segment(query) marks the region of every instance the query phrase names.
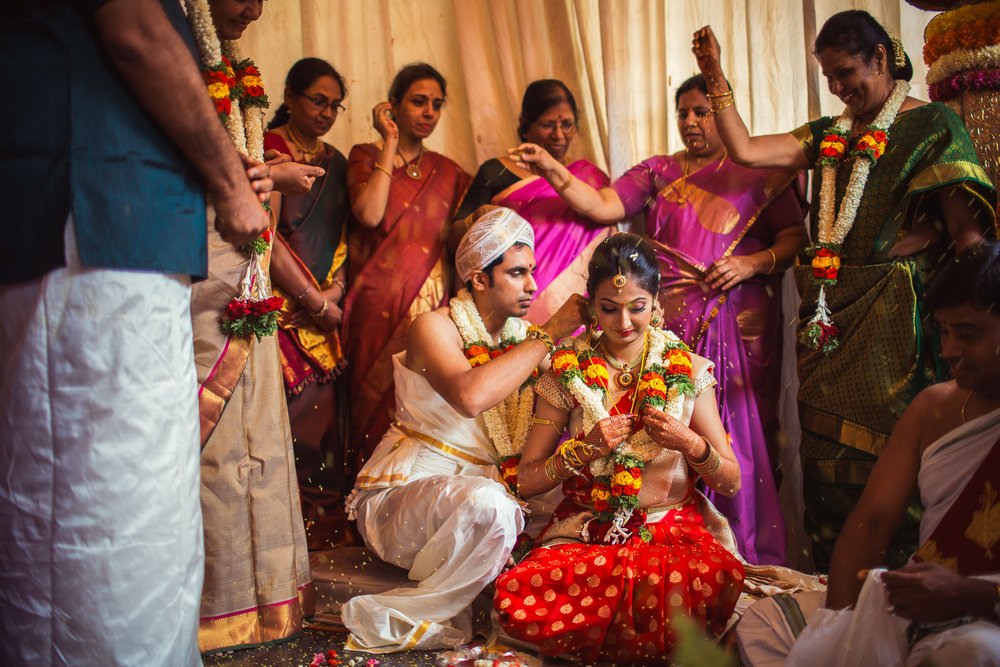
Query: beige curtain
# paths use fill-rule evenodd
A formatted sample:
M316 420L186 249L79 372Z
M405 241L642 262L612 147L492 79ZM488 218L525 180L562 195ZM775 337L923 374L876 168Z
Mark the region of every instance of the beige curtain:
M828 93L810 50L819 25L834 12L852 8L866 9L902 38L916 69L914 85L917 96L927 97L921 53L923 28L932 15L899 0L472 0L272 0L264 4L264 16L247 31L244 50L259 63L274 107L281 101L285 72L301 56L318 56L331 62L349 82L348 111L338 119L327 139L345 153L353 144L376 139L369 110L384 98L395 71L409 62L424 60L436 66L449 79L448 107L428 146L452 157L472 174L479 163L517 144L516 127L521 95L528 82L541 78L561 78L575 93L580 109L581 131L573 147L574 157L587 157L616 175L650 155L679 150L682 146L673 119L672 90L697 69L690 51L691 34L700 26L711 23L721 40L724 60L741 111L753 133L785 132L820 114L839 112L841 104Z

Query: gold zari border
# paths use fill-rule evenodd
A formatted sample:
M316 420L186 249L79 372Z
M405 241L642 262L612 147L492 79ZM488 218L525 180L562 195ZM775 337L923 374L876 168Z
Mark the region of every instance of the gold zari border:
M801 406L800 414L802 428L806 430L851 448L878 456L886 445L887 435L879 433L873 430L831 414L806 406Z

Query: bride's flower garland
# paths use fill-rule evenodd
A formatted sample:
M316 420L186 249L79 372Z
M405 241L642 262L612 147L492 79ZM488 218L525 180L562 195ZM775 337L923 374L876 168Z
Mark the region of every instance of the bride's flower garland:
M263 161L263 114L269 103L262 84L260 72L251 60L243 57L235 41L220 42L212 18L207 0L185 0L184 5L198 48L203 68L203 78L216 110L238 150L257 160ZM261 263L272 242L273 233L269 230L242 249L249 257L241 285L241 293L230 301L221 317L222 330L229 335L237 337L256 336L258 340L274 333L277 327L277 314L283 303L282 297L271 295L270 281Z
M483 414L487 431L499 455L499 469L504 479L515 493L517 488L517 470L522 450L530 428L534 405L533 386L538 377L537 368L522 385L520 389ZM471 366L477 367L498 357L524 340L528 325L525 321L518 318L509 318L502 329L499 340L495 346L490 343L491 337L485 326L469 291L463 288L449 303L451 317L461 336L464 344L463 351Z
M897 80L881 111L855 144L853 150L848 151L848 140L853 124L852 114L846 108L834 125L828 128L820 145L820 155L816 165L823 170L820 198L818 240L809 250L813 253L812 266L813 282L819 285L816 313L804 329L801 340L807 347L829 353L839 346L838 329L831 319L826 300L826 288L837 284L843 242L854 224L871 168L885 152L889 139L887 131L894 121L910 90L909 82ZM852 170L840 208L835 217L836 179L838 170L848 157L853 158Z
M642 485L642 473L647 463L663 450L643 430L639 430L606 456L591 462L589 467L594 479L591 491L591 498L597 513L596 533L603 541L615 544L626 541L636 528L642 540L649 541L651 535L645 527L646 513L638 509L638 495ZM686 345L671 332L649 328L646 334L646 351L640 371L640 379L634 390L638 409L647 405L665 412L676 419L682 418L686 396L694 394L691 354ZM605 403L609 393L606 361L592 352L597 345L593 338L588 343L578 339L573 347L561 347L552 354L552 371L583 409L583 433L589 433L596 423L610 415Z

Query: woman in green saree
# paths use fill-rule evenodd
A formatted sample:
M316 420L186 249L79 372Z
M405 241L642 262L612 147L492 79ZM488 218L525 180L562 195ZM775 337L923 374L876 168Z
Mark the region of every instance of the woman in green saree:
M786 134L751 137L737 111L720 64L720 47L709 26L694 33L693 50L707 82L717 128L734 162L750 167L814 169L811 245L794 271L802 303L797 364L800 387L798 398L802 429L801 454L805 492L806 528L811 537L817 567L825 570L839 529L855 503L895 421L917 391L946 377L936 350L936 338L922 314L923 289L946 257L996 233L995 193L960 119L945 105L923 102L908 96L912 68L902 48L871 15L862 11L844 11L829 18L818 35L813 49L830 90L846 104L840 118L822 117ZM915 548L919 511L912 511L898 536L888 560Z

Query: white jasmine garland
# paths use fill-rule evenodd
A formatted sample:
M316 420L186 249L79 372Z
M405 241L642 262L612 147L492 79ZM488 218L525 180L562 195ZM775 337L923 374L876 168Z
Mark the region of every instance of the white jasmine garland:
M820 200L818 239L821 244L840 246L853 226L873 161L863 155L856 155L854 160L850 177L839 211L834 220L835 189L837 173L841 160L832 165L825 164L822 169L823 178L821 187ZM887 131L894 121L910 90L909 82L897 80L885 104L871 125L871 130ZM849 136L853 125L853 118L849 109L846 108L834 125Z
M975 49L958 49L943 55L931 65L927 73L926 79L928 86L945 80L960 72L977 69L993 69L1000 68L1000 45L990 45Z
M534 406L534 394L530 383L525 383L520 389L514 392L497 405L484 412L483 416L487 431L500 457L505 458L519 454L522 450L530 427ZM469 291L464 288L449 302L451 319L455 324L465 345L481 344L491 348L495 347ZM511 317L504 324L497 344L507 340L519 342L524 341L528 324L519 318Z

